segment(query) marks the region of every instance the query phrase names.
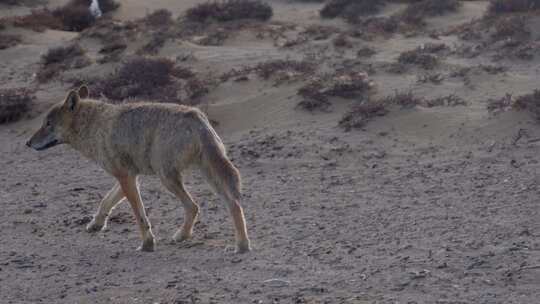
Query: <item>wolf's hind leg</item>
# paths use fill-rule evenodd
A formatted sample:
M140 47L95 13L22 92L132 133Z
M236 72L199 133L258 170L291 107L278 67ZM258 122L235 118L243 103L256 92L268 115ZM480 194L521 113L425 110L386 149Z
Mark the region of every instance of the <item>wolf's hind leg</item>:
M182 202L184 209L184 219L182 227L173 235L173 240L177 242L184 241L192 237L193 229L194 224L196 223L199 212L199 206L195 202L191 196L185 189L180 174L177 174L177 176L165 177L161 178L163 185L171 192Z
M143 251L154 251L155 247L155 243L154 236L151 229L151 225L146 214L143 203L141 199L138 185L136 176L127 176L118 178L120 186L131 206L137 223L140 229L142 240L142 245L137 249Z
M93 218L86 228L88 232L96 232L101 230L106 227L108 217L111 211L117 204L121 202L124 197L125 197L118 182L113 187L105 196L100 203L98 209Z

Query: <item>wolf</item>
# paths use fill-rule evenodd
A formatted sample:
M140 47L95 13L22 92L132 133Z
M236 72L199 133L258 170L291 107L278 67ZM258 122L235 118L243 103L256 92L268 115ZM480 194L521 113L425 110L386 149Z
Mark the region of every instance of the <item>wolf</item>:
M139 175L157 175L163 185L179 199L185 210L183 223L173 236L173 240L180 242L192 238L193 228L199 213L199 207L183 185L182 172L190 166L198 167L209 184L226 202L234 223L237 253L244 253L251 250L243 210L240 204L241 196L241 178L238 170L228 158L224 145L204 113L194 107L172 104L150 103L135 103L114 105L89 98L89 89L84 85L67 93L65 100L53 106L44 118L42 125L25 145L39 151L61 144L67 144L97 164L116 179L116 183L100 202L98 210L87 227L87 231L94 232L104 229L111 210L125 198L130 203L142 237L142 243L138 249L142 251L155 251L155 238L140 195L138 179Z

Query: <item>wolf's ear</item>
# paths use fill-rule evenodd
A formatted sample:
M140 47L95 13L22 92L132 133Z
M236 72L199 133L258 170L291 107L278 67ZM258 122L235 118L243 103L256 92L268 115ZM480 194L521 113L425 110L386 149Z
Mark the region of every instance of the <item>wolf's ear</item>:
M69 92L67 96L63 106L70 111L74 111L78 104L80 100L80 98L79 93L75 90L73 90Z
M85 99L89 97L89 90L87 86L85 85L83 85L79 87L78 92L80 98Z

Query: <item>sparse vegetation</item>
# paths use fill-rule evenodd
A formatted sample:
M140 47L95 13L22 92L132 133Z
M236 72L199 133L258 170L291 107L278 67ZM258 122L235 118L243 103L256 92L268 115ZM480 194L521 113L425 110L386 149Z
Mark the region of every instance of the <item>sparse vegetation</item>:
M519 110L526 110L532 113L536 118L540 120L540 90L535 90L533 93L520 96L516 98L513 104L513 108Z
M17 89L0 89L0 124L4 123L13 122L20 119L30 110L30 106L32 101L34 97L28 89L19 88Z
M316 77L298 90L297 95L303 97L303 100L297 105L308 110L320 109L325 110L330 106L329 97L356 98L362 98L368 96L374 86L373 82L368 77L367 73L359 72L344 72L328 75L324 75L320 77Z
M38 10L32 10L30 14L22 16L15 17L13 21L13 25L16 26L30 29L36 31L41 32L47 29L51 29L60 30L63 26L61 20L55 17L51 11L47 9L40 9Z
M454 94L449 94L451 95L442 96L437 98L425 100L422 105L428 107L445 106L453 107L456 106L462 106L467 105L467 102L462 98Z
M387 104L388 105L397 105L403 108L411 108L416 106L422 104L422 99L416 96L411 92L413 91L403 92L398 92L396 91L394 95L388 96L383 99L383 103Z
M33 10L31 14L14 18L13 24L16 26L28 28L38 31L42 31L46 29L51 29L71 31L81 31L93 25L96 21L95 17L90 13L89 6L92 1L84 0L71 0L66 4L53 10L43 9ZM119 5L116 1L110 0L103 0L99 2L102 12L106 13L119 7Z
M356 22L360 17L368 15L377 13L384 5L384 1L378 0L331 0L323 6L320 12L320 16L324 18L329 18L342 17L351 22Z
M459 0L422 0L418 1L414 1L408 5L402 15L406 21L420 20L426 17L443 15L448 13L457 11L461 4ZM412 22L416 23L417 21Z
M519 16L513 16L515 17L499 18L494 25L494 31L491 36L496 40L509 39L509 38L514 39L518 41L524 40L530 36L530 32L527 28L526 19Z
M517 12L522 12L536 10L540 9L540 0L491 0L488 8L488 12L492 14L512 13Z
M259 63L253 66L249 66L238 70L233 70L221 76L222 81L225 81L233 77L244 77L249 74L254 73L266 80L272 77L276 78L276 85L284 81L289 81L295 78L315 72L315 66L312 62L306 61L299 61L287 59L279 59Z
M265 21L271 18L273 14L272 6L264 2L256 0L226 0L221 2L216 1L203 3L187 10L186 17L189 21L202 22L206 22L211 20L221 22L245 19L252 19Z
M343 127L345 131L349 131L352 129L357 129L362 128L371 120L376 117L387 115L388 111L385 104L381 102L372 102L368 101L354 106L345 114L339 122L339 126Z
M417 65L425 69L432 69L439 64L439 58L432 54L421 46L413 50L407 51L401 53L398 58L398 62L402 64L406 64Z
M176 67L174 61L166 58L152 58L140 56L136 56L127 60L118 70L104 78L79 80L74 83L78 84L84 82L89 83L92 87L92 94L95 96L102 96L114 102L119 102L130 99L161 102L184 103L194 104L200 97L208 92L207 84L203 81L196 77L195 73L188 69L180 67Z
M0 34L0 50L9 48L14 46L20 43L21 41L21 37L18 35L4 34Z
M77 44L72 44L65 47L58 47L49 49L41 58L42 66L40 70L37 74L37 80L40 82L46 82L58 75L64 70L85 67L91 63L90 59L86 55L86 51Z
M169 10L165 9L159 9L149 14L143 18L143 22L148 26L153 27L162 27L170 25L173 23L172 14Z

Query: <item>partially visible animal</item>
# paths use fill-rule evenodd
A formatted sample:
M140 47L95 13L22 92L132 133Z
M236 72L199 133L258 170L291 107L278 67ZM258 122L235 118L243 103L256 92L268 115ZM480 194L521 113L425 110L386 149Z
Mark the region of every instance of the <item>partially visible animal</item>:
M139 249L143 251L153 251L155 247L155 238L140 195L138 183L138 175L157 175L164 186L181 201L185 210L183 225L173 236L174 241L184 241L192 237L193 228L199 213L199 206L185 189L182 178L182 172L192 165L199 168L212 188L226 201L234 222L236 241L236 252L243 253L251 250L241 203L241 178L239 172L227 156L224 145L204 114L196 108L173 104L151 103L138 103L115 105L90 99L88 88L84 85L78 89L70 91L64 101L52 107L44 119L41 127L26 144L36 150L43 150L61 144L68 144L83 155L99 164L103 169L116 178L117 182L101 201L98 209L87 228L89 232L101 231L105 226L111 210L126 197L130 204L140 229L142 243Z

